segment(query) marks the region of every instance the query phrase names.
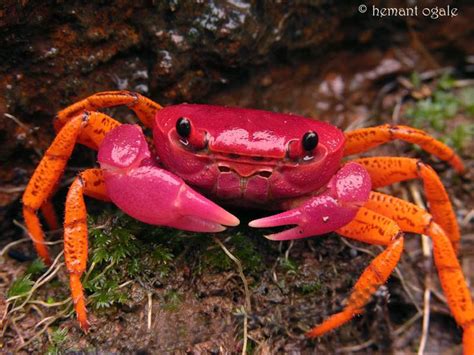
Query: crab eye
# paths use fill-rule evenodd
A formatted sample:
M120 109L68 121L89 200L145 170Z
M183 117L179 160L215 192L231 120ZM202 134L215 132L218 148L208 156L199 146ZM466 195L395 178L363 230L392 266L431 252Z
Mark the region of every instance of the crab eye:
M308 131L303 137L302 141L302 145L305 151L311 151L315 149L318 143L319 139L319 138L316 132L312 131Z
M187 138L190 136L191 130L191 124L188 118L184 117L181 117L177 120L176 125L176 130L179 135L183 138Z

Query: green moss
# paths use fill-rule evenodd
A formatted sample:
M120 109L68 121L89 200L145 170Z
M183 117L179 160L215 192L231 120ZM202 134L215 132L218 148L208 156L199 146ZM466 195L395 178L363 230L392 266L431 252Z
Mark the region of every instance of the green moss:
M298 271L298 265L295 261L290 259L291 258L280 258L279 260L279 264L286 273L295 273L295 275Z
M170 273L171 265L175 255L171 247L166 244L166 240L170 240L167 229L152 227L141 223L117 211L116 214L105 213L96 218L90 218L89 227L91 244L90 253L90 266L83 281L84 287L90 295L89 299L92 306L97 309L107 308L115 304L125 303L128 298L127 293L120 286L131 280L139 279L143 283L164 283Z
M42 260L40 259L35 259L28 267L26 271L26 275L27 274L34 276L41 274L42 272L46 270L46 266Z
M453 89L456 83L455 79L452 77L450 73L446 72L442 74L442 75L438 80L437 84L437 88L441 90L448 90Z
M419 89L421 87L422 81L422 80L419 73L417 72L413 72L410 77L410 81L413 86L415 89Z
M473 116L474 118L474 86L470 86L472 87L467 87L460 90L459 97L460 101L462 105L465 109L468 115Z
M299 291L303 294L321 294L325 286L320 282L318 281L314 281L312 282L302 283L297 287Z
M474 124L467 124L465 125L461 125L457 126L443 139L445 143L449 145L454 147L458 151L462 150L468 142L472 141L474 134Z
M62 353L61 348L61 347L67 339L68 335L68 329L66 328L57 328L51 333L50 340L51 338L50 343L47 349L46 354L50 355L54 355Z
M182 303L183 299L182 301L183 296L178 291L174 290L170 290L165 293L165 302L163 306L163 309L173 312L177 311Z
M469 117L474 117L474 86L467 87L460 89L456 89L456 81L449 74L445 74L437 80L434 91L430 97L419 100L412 104L409 104L406 111L406 115L412 125L422 129L433 129L441 134L440 139L457 150L462 151L474 136L474 124L457 125L453 130L447 122L459 114L463 114ZM415 72L410 79L415 88L421 87L421 79Z
M411 119L413 123L416 127L420 127L429 126L439 132L443 132L446 127L446 120L452 119L456 115L459 110L459 102L457 98L453 93L441 91L435 91L432 97L417 101L415 104L407 109L407 117Z
M262 259L249 237L239 232L226 239L224 243L227 249L240 261L245 272L254 273L261 271L262 267ZM213 269L216 271L228 271L236 268L234 261L231 260L219 246L215 244L205 245L206 247L201 254L201 267L205 267Z
M18 296L24 297L25 296L30 292L32 288L34 283L31 279L31 275L27 274L15 280L11 285L7 292L7 298Z

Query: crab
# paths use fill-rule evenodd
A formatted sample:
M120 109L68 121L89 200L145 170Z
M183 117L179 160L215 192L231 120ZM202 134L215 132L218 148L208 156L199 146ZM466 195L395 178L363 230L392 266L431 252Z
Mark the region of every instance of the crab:
M331 124L290 114L284 114L248 109L191 104L164 107L137 93L125 91L99 92L60 111L54 122L57 135L36 169L23 195L23 213L26 226L38 254L47 264L51 263L37 211L41 211L51 228L58 227L50 199L76 143L80 143L98 151L99 168L88 169L79 173L70 186L66 199L64 227L64 253L75 310L81 328L86 332L89 326L81 277L87 266L88 236L84 195L112 202L127 214L145 223L191 231L215 233L239 224L240 220L209 199L223 203L284 212L251 221L248 226L258 228L293 226L283 231L267 235L268 239L280 241L323 235L334 231L344 237L386 248L368 266L357 281L342 311L333 315L305 334L309 337L318 337L344 324L360 313L378 287L385 283L399 261L403 250L405 232L428 235L432 239L435 264L450 309L458 325L463 328L463 345L466 353L474 353L474 311L469 289L457 258L460 234L455 215L447 193L437 173L419 159L404 157L367 157L345 162L344 157L363 152L396 139L419 145L422 149L447 162L460 174L464 169L462 161L449 147L420 130L400 125L385 125L344 133ZM372 190L398 182L418 178L422 181L430 212L401 199ZM134 111L143 125L153 131L154 149L150 149L140 125L123 124L97 110L123 104Z

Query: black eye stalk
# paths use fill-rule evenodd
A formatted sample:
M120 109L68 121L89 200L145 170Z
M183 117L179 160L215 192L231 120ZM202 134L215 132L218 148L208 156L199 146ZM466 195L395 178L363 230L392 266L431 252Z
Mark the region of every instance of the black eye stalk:
M319 138L316 132L312 131L309 131L303 135L302 144L303 148L306 152L310 152L314 150L317 146L319 139Z
M179 135L184 139L186 139L190 136L191 132L191 124L188 118L184 117L181 117L177 120L176 125L176 130Z
M185 117L180 117L176 122L176 131L180 138L180 142L188 149L193 150L201 150L207 147L207 136L205 131L193 128L190 119Z

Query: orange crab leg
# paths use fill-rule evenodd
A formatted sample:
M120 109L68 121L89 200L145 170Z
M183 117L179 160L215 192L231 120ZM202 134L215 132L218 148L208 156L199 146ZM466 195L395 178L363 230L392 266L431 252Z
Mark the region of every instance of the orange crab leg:
M56 130L58 130L73 117L85 111L95 111L99 109L116 106L124 105L133 110L146 127L150 128L153 127L153 121L157 111L163 108L159 104L135 92L123 91L106 91L97 93L69 106L58 113L55 119L54 125ZM88 137L91 136L90 132L84 132L79 138L79 142L97 150L97 146L92 145Z
M418 145L424 150L449 163L461 174L464 170L464 166L459 156L448 146L432 137L424 131L407 126L387 124L375 127L359 129L346 133L346 141L344 153L345 156L363 152L390 141L397 139L403 140Z
M44 236L37 213L37 211L49 197L62 174L68 159L72 152L77 136L88 118L83 115L75 117L68 122L58 134L40 162L28 184L23 195L23 212L26 226L38 253L45 263L50 264L51 260L46 246L44 242Z
M66 200L64 228L64 247L66 266L70 276L70 284L72 297L79 322L83 330L87 331L89 326L87 316L84 293L80 278L86 268L87 260L88 245L87 214L83 194L105 200L108 200L105 184L100 169L89 169L77 175L78 176L71 185L68 192Z
M424 188L430 211L434 219L444 230L451 241L456 252L460 241L460 233L455 213L444 186L436 172L429 166L417 159L400 157L370 157L354 160L365 167L370 174L373 188L378 188L402 181L419 178L423 181Z
M464 330L463 340L465 353L470 354L474 353L474 309L470 293L455 253L450 241L441 227L433 221L432 216L423 209L403 200L376 192L372 192L368 201L360 210L352 222L336 231L343 236L372 244L388 245L387 249L375 259L366 269L356 284L346 306L343 311L330 317L306 334L310 337L319 336L349 321L353 316L362 312L364 306L378 287L385 282L398 262L403 246L403 231L415 233L422 233L430 236L433 241L434 258L442 287L447 299L448 305L456 321Z
M51 259L44 241L44 234L38 217L37 212L46 202L50 197L62 174L75 145L78 135L88 125L96 131L95 135L91 135L91 142L98 144L101 138L109 130L115 126L114 120L103 114L98 112L85 112L70 119L59 132L41 160L27 186L23 195L23 213L26 226L38 254L46 264L51 264ZM42 211L46 211L45 218L52 223L50 212L46 204ZM102 126L101 123L105 120L107 124Z
M94 94L64 109L57 114L54 124L56 130L60 129L73 116L85 111L94 111L103 108L121 105L126 105L135 112L144 125L150 128L153 126L153 120L157 111L162 108L160 105L145 97L137 93L126 91L109 91ZM104 115L101 124L103 128L103 132L96 131L96 128L92 129L85 129L78 138L78 142L92 148L97 150L98 146L97 141L101 141L103 134L118 125L119 123L108 116ZM90 126L97 127L95 124ZM95 141L93 137L96 137Z
M423 209L416 206L406 201L380 193L372 192L365 207L379 212L395 220L403 231L428 235L433 240L433 251L436 268L437 268L441 285L446 296L448 305L456 321L464 330L463 339L465 354L474 354L474 308L469 289L464 276L455 252L451 245L450 241L443 230L438 224L434 222L432 216Z
M59 224L57 216L52 203L49 199L45 201L44 201L40 208L41 212L45 219L48 226L50 230L55 230L59 229Z
M404 242L403 233L395 222L388 218L362 207L352 222L345 226L337 230L338 233L347 237L375 244L387 245L387 248L370 263L356 283L345 307L342 312L333 315L307 333L306 336L311 337L316 337L340 326L352 319L356 315L362 313L364 305L369 301L372 295L388 278L398 263L403 249Z
M114 128L121 125L121 123L107 115L96 111L92 112L87 111L83 111L84 113L89 115L89 119L87 125L84 126L78 137L77 142L84 144L89 147L95 150L98 150L99 145L107 133Z

